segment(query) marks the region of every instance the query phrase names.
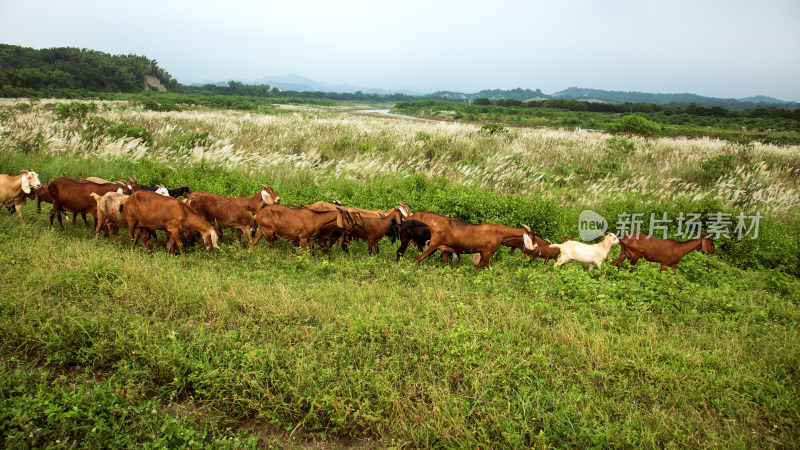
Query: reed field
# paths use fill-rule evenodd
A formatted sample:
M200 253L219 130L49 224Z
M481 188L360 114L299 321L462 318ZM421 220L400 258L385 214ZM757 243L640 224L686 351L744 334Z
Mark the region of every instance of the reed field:
M651 215L669 217L668 235L680 239L679 215L697 214L706 226L722 213L732 221L726 234L717 230L715 254L689 253L671 273L652 263L610 265L619 247L598 271L574 262L554 270L552 262L529 261L501 246L488 269L474 269L469 257L445 266L437 257L415 264L419 253L413 246L395 263L396 243L383 239L378 256L366 256L366 243L310 254L279 240L274 248L234 242L228 230L217 252L191 247L185 257L167 255L162 234L152 253L130 246L124 229L122 243L94 234L82 223L48 226L49 204L22 206L25 222L3 210L0 224L0 435L9 448L75 447L482 448L797 448L800 434L800 147L718 140L616 136L596 131L501 126L488 133L481 123L411 120L359 113L360 106L279 105L248 112L191 107L165 112L150 111L137 102L0 99L0 174L34 169L44 183L61 176L137 177L141 183L249 197L267 183L279 193L282 203L299 205L336 198L346 205L388 209L403 200L415 211L431 211L466 220L530 226L537 235L555 242L579 235L578 217L587 208L607 218L612 232L621 216L642 213L644 233ZM757 228L739 239L735 229L737 217L760 218Z

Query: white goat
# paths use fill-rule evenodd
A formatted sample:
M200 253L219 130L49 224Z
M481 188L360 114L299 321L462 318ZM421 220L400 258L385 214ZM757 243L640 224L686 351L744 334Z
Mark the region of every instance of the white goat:
M7 204L9 205L14 204L19 216L21 222L24 222L20 206L24 200L24 194L30 194L32 188L37 188L40 184L37 174L32 171L22 170L19 175L11 176L0 173L0 209L4 208Z
M593 245L586 244L575 241L568 241L561 244L551 244L549 248L558 248L561 252L555 266L559 266L571 260L590 264L589 269L591 271L595 265L599 268L607 257L612 246L620 243L618 238L613 232L605 236L601 242Z

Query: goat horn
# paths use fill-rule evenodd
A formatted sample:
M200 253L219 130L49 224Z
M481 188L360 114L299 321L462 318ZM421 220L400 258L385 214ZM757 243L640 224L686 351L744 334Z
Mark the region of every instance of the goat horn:
M530 233L531 231L532 233L532 231L529 226L528 226L524 224L522 226L526 231Z

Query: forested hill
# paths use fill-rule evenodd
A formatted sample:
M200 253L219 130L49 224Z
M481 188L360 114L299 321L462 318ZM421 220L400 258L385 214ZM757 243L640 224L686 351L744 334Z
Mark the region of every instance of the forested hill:
M0 86L3 96L11 96L17 92L26 90L59 89L73 89L106 92L140 92L144 90L164 87L168 90L175 90L179 84L165 70L159 67L156 61L143 56L133 55L114 55L92 50L67 47L43 49L38 50L14 45L0 44Z
M433 99L452 101L472 102L477 99L488 99L492 101L505 100L517 100L521 102L547 100L572 100L612 104L639 103L663 106L678 105L685 106L693 103L700 106L709 107L718 106L734 110L741 110L754 109L758 107L781 107L790 109L799 108L800 104L763 96L752 97L741 99L722 99L702 96L689 93L669 94L616 91L571 87L562 91L547 95L538 89L534 91L529 89L493 90L483 90L479 92L470 94L446 91L436 92L427 96Z

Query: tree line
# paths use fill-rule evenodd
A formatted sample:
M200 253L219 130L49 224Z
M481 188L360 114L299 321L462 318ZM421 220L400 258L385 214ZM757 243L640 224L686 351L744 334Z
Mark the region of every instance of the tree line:
M0 88L4 97L17 96L25 96L32 92L47 90L72 90L96 92L118 92L129 93L145 91L145 76L153 76L170 91L178 88L178 83L155 61L139 55L114 55L92 50L67 47L43 49L39 50L19 46L0 44Z
M613 113L661 113L666 116L685 114L692 116L707 117L720 117L735 118L739 117L758 118L779 118L800 120L800 108L792 110L778 107L759 107L748 110L735 110L717 106L708 107L692 102L684 106L676 104L667 106L648 103L631 103L615 104L562 99L523 101L512 99L491 100L487 98L478 98L472 101L471 106L494 106L504 108L550 108L580 112ZM436 100L429 100L420 105L435 105Z

